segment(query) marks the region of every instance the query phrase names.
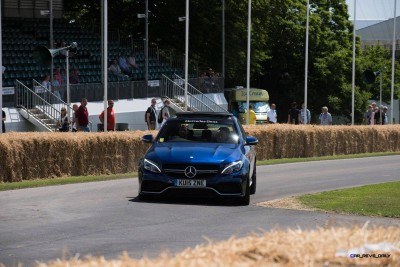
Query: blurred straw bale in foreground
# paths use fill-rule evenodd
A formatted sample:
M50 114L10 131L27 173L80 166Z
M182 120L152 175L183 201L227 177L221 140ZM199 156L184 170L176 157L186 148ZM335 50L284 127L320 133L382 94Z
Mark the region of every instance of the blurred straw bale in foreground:
M247 267L270 266L372 266L400 266L400 227L365 227L356 226L351 228L329 228L306 231L299 230L273 230L259 235L255 234L242 238L233 237L225 241L215 242L211 241L207 244L199 245L194 248L189 248L175 255L164 253L153 259L144 258L140 259L131 259L126 252L119 259L107 260L103 257L88 257L65 260L58 260L48 263L39 263L39 267L54 267L71 266L89 267L104 266L117 267L121 266L144 267L148 266L155 267L161 267L172 266L176 267L233 266ZM391 247L390 251L378 251L368 251L360 254L366 257L362 258L349 254L349 249L360 249L367 244L379 245L383 247Z

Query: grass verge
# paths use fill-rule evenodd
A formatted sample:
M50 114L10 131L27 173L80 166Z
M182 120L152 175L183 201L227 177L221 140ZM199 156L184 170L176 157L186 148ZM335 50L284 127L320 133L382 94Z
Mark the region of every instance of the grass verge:
M382 216L387 217L400 218L400 182L390 182L388 183L376 184L347 189L328 191L319 193L300 196L296 198L303 204L307 206L324 210L352 214L370 216Z
M51 179L25 180L27 181L8 183L0 183L0 191L28 188L58 185L76 183L81 183L97 181L103 181L108 180L121 179L133 177L137 177L137 173L129 173L125 174L115 174L111 175L91 176L62 177ZM374 157L379 156L400 155L400 152L383 152L379 153L354 154L350 155L341 155L320 157L306 158L288 158L257 161L257 165L268 165L290 163L302 162L315 161L327 160L344 159L355 158Z
M17 189L30 188L47 186L58 185L78 183L82 183L98 181L114 180L119 179L124 179L128 178L137 177L136 171L131 173L119 174L106 175L94 176L82 176L62 177L50 179L27 180L25 181L9 183L0 183L0 191L13 190Z
M312 161L333 160L344 159L359 158L374 157L381 156L400 155L400 152L378 152L374 153L370 153L356 154L345 155L325 156L321 157L299 158L291 158L273 159L267 160L257 161L257 165L266 165L283 164L287 163L308 162Z

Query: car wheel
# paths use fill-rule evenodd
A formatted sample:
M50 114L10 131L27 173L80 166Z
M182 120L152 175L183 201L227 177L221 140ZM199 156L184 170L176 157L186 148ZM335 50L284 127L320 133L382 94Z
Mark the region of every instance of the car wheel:
M252 184L250 188L250 194L255 194L256 192L257 179L256 176L256 163L254 163L253 173L252 178Z
M245 191L245 195L240 199L240 204L244 206L248 206L250 203L250 190L249 179L247 179L246 187Z

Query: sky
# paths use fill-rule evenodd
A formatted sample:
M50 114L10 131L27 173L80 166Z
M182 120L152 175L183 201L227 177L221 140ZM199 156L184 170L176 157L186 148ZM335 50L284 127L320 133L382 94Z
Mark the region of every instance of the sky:
M385 20L393 18L394 12L394 0L356 0L356 20ZM349 7L350 20L353 20L354 12L354 0L346 0ZM397 0L396 13L396 17L400 16L400 0Z

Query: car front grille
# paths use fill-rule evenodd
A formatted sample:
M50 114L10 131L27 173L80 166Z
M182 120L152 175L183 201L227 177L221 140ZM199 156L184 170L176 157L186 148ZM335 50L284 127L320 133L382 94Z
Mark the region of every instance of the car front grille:
M187 178L185 174L185 169L190 166L192 166L196 168L196 176L192 178L202 179L206 179L206 178L214 175L219 173L219 165L214 165L206 164L208 165L195 164L191 165L171 164L166 164L164 165L163 166L163 171L167 174L175 177L176 178Z

